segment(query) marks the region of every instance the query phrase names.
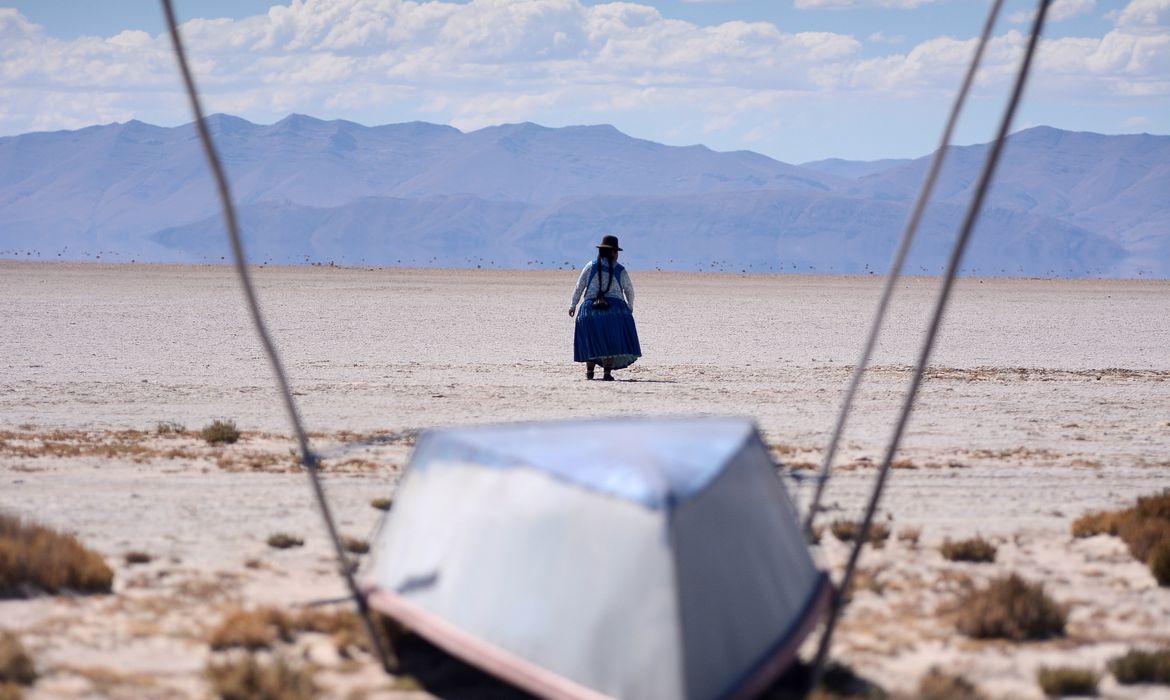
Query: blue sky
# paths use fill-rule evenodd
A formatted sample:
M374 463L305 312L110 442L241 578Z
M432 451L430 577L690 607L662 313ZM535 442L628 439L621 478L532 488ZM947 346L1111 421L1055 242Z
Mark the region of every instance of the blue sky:
M659 0L614 4L585 0L469 0L465 2L402 2L398 0L306 0L281 4L268 0L176 0L208 107L266 124L294 112L374 124L414 120L449 123L466 130L503 122L532 121L552 126L608 122L634 136L672 144L702 143L718 150L751 149L791 163L830 157L861 159L919 156L931 151L985 15L987 0ZM0 135L136 119L169 126L189 121L156 1L108 0L95 3L47 0L0 2ZM1106 133L1170 133L1170 0L1056 0L1035 78L1016 126L1041 125ZM971 110L960 126L958 143L984 142L991 134L1024 39L1032 2L1007 0Z

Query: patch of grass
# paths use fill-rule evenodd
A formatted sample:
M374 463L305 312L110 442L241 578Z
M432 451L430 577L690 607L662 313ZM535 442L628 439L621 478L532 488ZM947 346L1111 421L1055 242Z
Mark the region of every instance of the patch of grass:
M201 437L209 444L231 444L237 442L242 435L232 420L216 420L204 427L200 432Z
M1056 698L1068 696L1097 696L1097 686L1100 679L1099 674L1091 669L1071 667L1041 667L1037 673L1037 682L1046 696Z
M1131 650L1124 655L1113 659L1109 663L1109 670L1121 684L1136 684L1145 683L1170 685L1170 646L1162 649L1151 651Z
M921 535L921 527L905 527L897 535L898 541L905 543L911 547L915 547L918 545Z
M370 503L371 507L383 511L387 511L391 509L393 505L393 499L388 497L379 497L371 500Z
M240 648L252 651L271 648L276 642L278 638L284 641L292 641L292 626L287 615L278 609L270 607L263 607L252 610L237 610L228 614L208 636L208 643L211 649L216 651L234 648Z
M839 541L846 542L854 541L859 536L862 523L858 521L851 521L841 519L833 521L830 525L830 531ZM890 534L890 528L884 523L875 520L871 525L868 542L876 548L880 548L886 541Z
M224 700L309 700L317 696L319 692L311 666L295 664L279 654L267 662L260 662L253 653L230 657L222 662L210 661L206 667L205 674L211 686L214 697Z
M365 554L369 552L369 545L368 541L363 539L349 536L342 536L342 545L345 551L356 554Z
M1161 586L1170 587L1170 540L1166 540L1155 546L1147 560L1147 564L1157 583Z
M1072 526L1072 533L1075 538L1085 538L1101 534L1118 535L1119 522L1116 513L1100 511L1088 513L1075 520Z
M976 639L1002 638L1015 641L1034 640L1063 636L1067 612L1044 592L1042 585L1029 583L1015 574L991 580L987 588L970 592L960 603L957 625L960 632Z
M1170 586L1170 489L1165 489L1161 493L1139 498L1134 506L1119 511L1090 513L1076 520L1071 528L1074 537L1086 537L1101 534L1119 536L1136 559L1146 564L1160 586Z
M83 593L106 593L112 589L113 573L101 556L85 547L74 537L43 526L25 522L20 518L0 513L0 598L17 597L29 597L39 592L54 594L63 591Z
M181 435L187 432L185 426L177 422L171 421L161 421L156 424L155 432L160 435Z
M15 634L8 632L0 632L0 684L7 684L28 686L33 684L37 677L35 666L31 657Z
M304 542L302 538L285 533L277 533L270 536L266 543L271 547L279 549L285 549L303 546Z
M126 564L131 565L143 564L150 563L153 559L150 554L140 551L135 550L125 553L124 558Z
M989 563L995 561L997 550L996 546L984 538L977 536L965 540L953 541L947 538L940 548L942 556L949 561L958 561L980 563Z
M933 667L920 681L913 700L985 700L985 696L969 681L964 676L947 674L937 667Z

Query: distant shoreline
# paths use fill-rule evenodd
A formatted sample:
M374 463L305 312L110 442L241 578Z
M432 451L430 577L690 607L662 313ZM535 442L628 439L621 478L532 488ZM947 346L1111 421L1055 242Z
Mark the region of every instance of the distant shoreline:
M382 272L389 271L425 273L492 274L506 273L541 274L576 274L579 268L521 267L448 267L347 265L323 263L249 263L249 270L329 270L355 272ZM64 267L83 267L90 269L142 268L147 269L221 269L234 273L234 264L230 262L201 262L197 263L77 260L61 260L0 258L0 268L45 266ZM836 273L823 271L745 272L721 270L678 270L640 269L631 263L630 270L638 275L723 277L730 278L781 278L859 280L884 280L885 274ZM1020 275L960 275L960 280L974 281L1101 283L1159 283L1170 284L1170 278L1140 276L1136 277L1044 277ZM902 273L901 277L910 280L925 280L936 279L938 275Z

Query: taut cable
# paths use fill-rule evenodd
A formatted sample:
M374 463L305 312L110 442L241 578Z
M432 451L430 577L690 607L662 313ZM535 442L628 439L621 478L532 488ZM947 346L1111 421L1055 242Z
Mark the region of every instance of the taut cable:
M943 318L948 300L972 231L980 216L982 207L1022 95L1051 0L1040 0L1027 44L1008 103L1002 116L996 138L992 143L975 191L949 259L929 324L895 428L887 446L856 542L850 553L840 586L833 599L825 629L812 667L810 691L818 685L823 675L834 630L846 601L862 548L867 541L888 473L897 451L911 412Z
M248 268L228 183L204 116L194 81L187 60L171 0L160 0L166 17L176 56L195 118L195 125L216 184L233 253L235 268L245 295L254 327L270 363L299 446L301 461L308 475L318 506L337 557L339 568L359 612L380 662L387 671L393 670L390 655L372 620L366 599L357 587L349 560L345 553L319 477L319 461L312 449L295 403L283 365L264 321Z

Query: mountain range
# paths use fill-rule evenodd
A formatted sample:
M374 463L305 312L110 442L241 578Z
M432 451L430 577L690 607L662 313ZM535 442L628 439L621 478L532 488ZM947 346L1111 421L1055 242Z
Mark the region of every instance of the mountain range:
M643 269L847 273L884 272L930 161L929 157L868 162L833 160L791 165L749 151L715 152L703 146L676 147L633 138L608 125L549 128L529 123L500 125L470 132L419 122L370 127L294 114L272 125L258 125L226 114L208 118L228 174L250 257L256 262L475 267L578 267L604 232L620 236L628 264ZM0 258L216 263L228 256L222 217L194 125L167 128L134 121L66 131L33 133L0 138ZM968 275L1170 277L1170 136L1136 135L1110 136L1037 127L1012 134L963 267ZM939 272L987 153L987 145L952 147L908 264L910 274Z

